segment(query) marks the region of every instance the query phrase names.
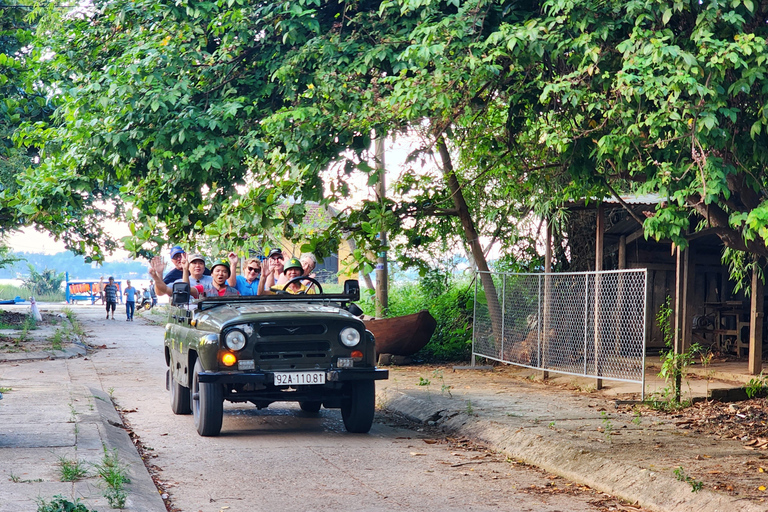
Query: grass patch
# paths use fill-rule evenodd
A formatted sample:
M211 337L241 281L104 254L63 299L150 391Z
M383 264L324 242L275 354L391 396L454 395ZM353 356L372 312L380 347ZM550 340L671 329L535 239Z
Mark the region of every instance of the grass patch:
M51 341L51 348L54 350L63 350L63 337L64 333L61 329L57 329Z
M127 498L127 492L123 486L131 481L127 476L127 466L119 461L118 454L116 449L111 451L105 448L102 460L96 467L97 472L107 485L107 489L104 492L104 496L112 508L124 509Z
M33 294L28 288L9 285L0 285L0 300L8 300L13 299L17 296L27 300L30 296L34 296L37 302L65 302L65 295L63 291L59 292L40 294Z
M72 460L61 457L59 458L60 476L60 481L65 482L72 482L88 476L88 473L84 462L80 460Z

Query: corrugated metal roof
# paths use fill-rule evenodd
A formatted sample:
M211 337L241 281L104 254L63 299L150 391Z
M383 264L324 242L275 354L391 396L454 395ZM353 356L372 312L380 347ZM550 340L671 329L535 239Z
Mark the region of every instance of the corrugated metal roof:
M657 194L630 194L626 195L620 195L621 199L628 204L657 204L662 202L666 199ZM603 199L603 203L614 204L620 204L616 198L612 196L609 196Z

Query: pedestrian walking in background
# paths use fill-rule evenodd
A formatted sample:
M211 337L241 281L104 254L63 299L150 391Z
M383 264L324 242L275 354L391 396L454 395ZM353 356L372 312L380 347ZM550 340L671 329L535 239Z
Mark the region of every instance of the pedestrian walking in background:
M149 291L151 298L151 302L153 307L157 305L157 295L155 289L154 282L151 282L149 286Z
M106 302L106 309L107 313L106 318L109 319L110 317L110 309L112 314L112 318L114 321L114 313L116 308L118 293L118 289L116 285L112 276L108 277L108 284L104 286L104 295Z
M126 295L126 309L127 321L133 321L134 314L135 310L135 303L136 289L131 286L131 280L126 281L127 286L124 291L124 295Z

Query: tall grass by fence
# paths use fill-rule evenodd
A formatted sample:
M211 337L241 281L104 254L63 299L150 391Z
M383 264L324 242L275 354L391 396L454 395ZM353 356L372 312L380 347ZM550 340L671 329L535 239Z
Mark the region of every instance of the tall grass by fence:
M23 299L28 300L30 296L34 296L37 302L65 302L64 292L60 292L38 295L34 295L30 290L24 287L19 287L11 285L0 285L0 300L11 300L18 296Z

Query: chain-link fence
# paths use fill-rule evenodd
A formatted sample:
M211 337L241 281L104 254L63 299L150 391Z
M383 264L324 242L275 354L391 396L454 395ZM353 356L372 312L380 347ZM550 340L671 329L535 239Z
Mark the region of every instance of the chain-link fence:
M473 355L531 368L589 377L641 383L644 390L644 365L646 330L646 293L647 273L645 269L578 273L534 274L512 274L478 273L476 281L473 339Z

